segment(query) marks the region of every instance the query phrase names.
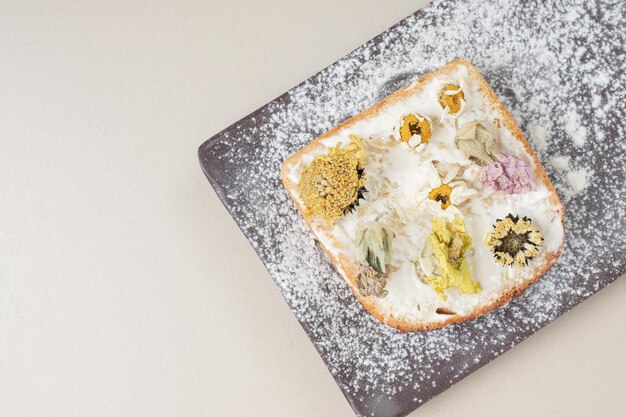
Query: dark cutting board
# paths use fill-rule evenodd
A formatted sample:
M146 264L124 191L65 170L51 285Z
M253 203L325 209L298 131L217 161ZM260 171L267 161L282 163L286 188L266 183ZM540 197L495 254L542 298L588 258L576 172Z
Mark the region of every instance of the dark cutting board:
M621 0L575 1L466 1L442 0L420 10L298 86L206 141L199 149L200 163L213 188L259 255L357 415L394 417L405 415L521 341L626 272L626 144L625 125L626 103L625 6ZM366 108L405 83L458 57L467 58L477 66L518 122L545 167L566 206L566 250L555 266L520 298L482 318L428 333L402 334L379 323L364 310L321 251L282 186L279 176L281 162L321 133Z

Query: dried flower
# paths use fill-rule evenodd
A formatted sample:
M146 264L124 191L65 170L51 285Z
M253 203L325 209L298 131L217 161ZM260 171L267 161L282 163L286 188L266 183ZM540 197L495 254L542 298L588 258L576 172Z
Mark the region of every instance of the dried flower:
M356 283L359 293L364 296L386 297L387 293L385 289L387 278L385 274L380 274L370 267L361 266L357 274L357 281Z
M388 293L385 289L391 256L391 246L394 235L392 231L378 222L370 222L361 226L357 233L356 241L357 255L361 263L357 277L357 288L362 295L366 296L373 295L379 297L383 297Z
M441 203L441 208L446 209L452 205L459 205L473 195L477 193L477 191L468 187L464 181L452 181L458 174L460 167L454 164L449 170L443 180L435 167L431 162L431 169L429 173L429 184L432 189L419 193L417 196L418 201L421 202L427 199L433 200Z
M490 164L494 162L492 155L495 151L497 144L496 140L480 122L476 121L464 124L457 132L455 139L455 145L467 158L472 160L481 164Z
M364 155L362 140L355 136L351 136L352 142L343 149L340 142L333 148L329 149L328 155L317 155L310 165L303 170L298 186L298 190L305 206L309 212L332 223L349 211L353 210L366 191L364 173L361 160Z
M418 150L422 148L432 137L432 122L428 117L418 114L409 114L402 117L401 121L397 129L398 133L397 134L401 142L406 142L409 146Z
M465 104L465 95L463 90L459 83L454 81L447 81L442 87L439 93L438 99L441 106L447 114L456 115L462 112Z
M424 246L420 260L420 265L429 282L434 288L441 300L445 301L447 297L443 291L452 288L458 288L462 294L475 294L482 290L478 282L472 280L471 273L465 255L471 246L472 240L467 232L463 220L459 217L455 217L451 223L441 218L432 220L432 233Z
M404 210L393 196L392 195L389 199L390 207L391 205L392 212L399 220L402 224L406 223L407 221L406 215Z
M391 247L393 236L393 232L388 228L377 221L364 224L358 231L356 239L357 254L361 262L374 269L377 273L384 274L388 271L385 265L389 264L391 257Z
M479 178L482 183L487 184L496 191L502 191L508 194L514 194L523 193L534 190L534 182L531 168L522 160L515 156L507 154L498 155L498 161L491 164L486 165Z
M533 226L530 219L526 217L520 218L509 213L504 219L498 219L493 227L493 231L485 237L485 242L494 254L495 259L498 264L503 266L514 265L519 268L528 264L528 262L536 256L543 242L543 238L539 231Z

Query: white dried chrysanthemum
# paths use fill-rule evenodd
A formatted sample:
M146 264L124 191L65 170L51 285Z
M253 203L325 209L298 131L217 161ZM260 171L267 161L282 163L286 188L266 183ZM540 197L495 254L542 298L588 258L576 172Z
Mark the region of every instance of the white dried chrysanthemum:
M432 136L432 130L433 124L431 119L424 115L416 113L410 113L401 117L394 129L394 137L401 142L406 144L411 148L418 152L422 150L430 140Z
M419 204L428 199L440 202L442 209L446 209L451 206L458 206L474 195L478 193L478 191L467 186L464 180L453 181L457 176L460 169L460 165L453 165L448 171L444 177L442 178L434 164L431 162L429 173L429 184L430 188L417 194L417 200Z
M462 80L457 81L453 80L445 80L442 84L438 97L439 103L445 112L442 117L442 121L448 116L457 117L461 114L465 106L465 87Z

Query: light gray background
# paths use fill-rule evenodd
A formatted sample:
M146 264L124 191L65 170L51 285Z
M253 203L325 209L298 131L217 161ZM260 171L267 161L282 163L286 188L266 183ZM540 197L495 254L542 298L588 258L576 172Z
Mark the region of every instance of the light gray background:
M352 411L255 254L201 174L195 149L207 138L287 90L427 3L423 0L218 1L1 1L0 6L0 416L352 416ZM623 416L626 406L622 388L626 375L626 281L622 278L525 342L419 409L417 416Z

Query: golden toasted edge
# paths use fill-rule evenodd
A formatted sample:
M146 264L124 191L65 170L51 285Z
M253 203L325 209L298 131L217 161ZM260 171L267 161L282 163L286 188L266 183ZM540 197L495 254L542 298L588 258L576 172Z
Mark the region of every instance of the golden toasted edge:
M550 192L552 204L560 207L562 225L564 230L564 208L557 193L538 158L526 140L521 130L509 112L504 106L481 74L468 60L460 58L450 62L438 69L423 76L384 98L376 104L357 115L352 117L318 137L284 161L281 170L281 178L286 189L318 241L321 247L336 268L339 274L349 286L354 294L367 311L383 323L404 332L416 332L427 331L442 328L453 323L460 323L483 315L510 302L512 298L523 294L528 287L546 273L563 252L564 240L557 251L547 253L544 263L536 267L536 273L488 304L478 306L472 311L464 315L455 315L442 322L430 323L418 323L406 320L385 317L376 307L371 298L362 296L352 283L356 281L356 272L351 266L353 262L340 256L335 256L318 238L315 228L312 227L311 216L305 215L305 209L300 203L296 195L296 184L288 178L287 171L288 167L303 156L318 147L323 148L322 139L332 136L340 130L348 128L359 121L375 115L390 105L411 95L422 88L424 84L440 73L445 72L457 66L464 65L468 70L469 76L474 77L480 84L480 89L484 91L493 107L501 113L504 119L502 123L506 125L534 161L536 167L535 172L542 180ZM339 272L343 267L346 276ZM342 246L335 242L340 249Z

